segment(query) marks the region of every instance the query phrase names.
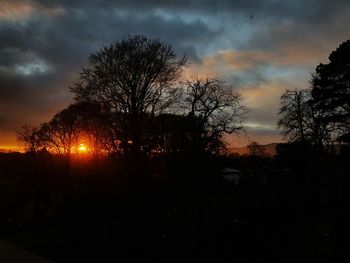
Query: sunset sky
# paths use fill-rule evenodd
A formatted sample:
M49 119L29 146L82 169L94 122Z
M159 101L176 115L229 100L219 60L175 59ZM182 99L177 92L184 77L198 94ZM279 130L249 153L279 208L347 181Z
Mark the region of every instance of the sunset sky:
M154 37L171 44L179 56L186 54L191 64L187 73L203 76L220 76L229 84L240 90L250 111L245 122L245 126L249 139L244 135L232 141L237 145L243 145L253 140L263 144L282 141L276 126L279 98L285 89L308 88L311 74L317 64L327 62L329 53L350 37L350 1L308 0L264 0L253 0L163 1L159 0L145 1L134 1L126 0L114 1L68 0L64 1L44 0L40 1L0 0L0 148L17 145L15 133L25 124L37 125L50 119L57 111L62 109L72 102L72 95L67 88L74 82L81 67L86 65L89 53L97 51L103 46L136 34Z

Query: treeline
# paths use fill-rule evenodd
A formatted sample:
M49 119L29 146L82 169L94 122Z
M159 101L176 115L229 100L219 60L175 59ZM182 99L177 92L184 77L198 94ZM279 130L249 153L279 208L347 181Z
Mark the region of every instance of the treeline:
M135 36L103 48L89 57L89 65L82 69L78 79L70 89L75 94L75 102L67 108L57 113L51 120L36 127L25 125L17 134L18 139L28 152L37 152L44 149L52 153L67 156L78 151L79 144L83 142L88 145L89 151L96 156L100 154L117 154L140 153L147 155L154 153L174 153L192 150L212 153L216 153L225 148L223 134L237 132L242 129L242 121L247 110L243 104L241 95L218 78L210 78L202 79L194 77L184 81L182 77L183 70L187 65L186 57L178 58L171 46L154 39L139 36ZM333 151L335 144L348 144L350 140L350 95L349 72L350 40L340 44L338 49L330 54L328 64L319 64L311 79L309 88L300 90L286 90L281 97L280 118L277 125L288 142L308 145L323 154Z
M227 85L219 78L200 78L192 75L188 80L184 80L184 70L188 65L186 57L179 58L169 45L158 40L140 36L135 36L104 47L99 51L90 55L88 66L83 68L77 80L70 88L74 95L74 103L57 113L51 120L36 127L25 125L17 134L18 140L24 145L27 152L35 153L41 151L45 151L66 157L79 152L79 145L84 144L85 150L95 157L116 155L134 157L138 159L153 156L167 156L171 155L196 156L207 153L211 154L224 153L227 146L223 138L225 133L236 133L242 130L242 123L247 112L240 93ZM293 155L309 152L310 162L316 163L325 163L331 156L339 153L340 145L345 156L350 139L350 87L349 80L350 40L343 43L329 55L329 64L319 64L313 74L308 88L300 90L286 90L281 97L278 126L287 142L276 148L278 157L288 156L290 165L294 165ZM251 152L260 151L254 141L249 147Z
M67 108L57 113L52 120L36 128L26 124L18 134L18 140L23 143L27 151L35 153L44 149L52 153L67 156L77 151L80 143L84 142L88 147L90 152L97 156L101 154L116 154L140 156L149 156L153 154L171 154L183 152L201 152L216 153L222 150L225 146L223 139L223 133L235 133L242 129L242 121L246 112L241 95L231 87L226 86L223 81L218 78L210 78L202 79L194 77L184 81L181 77L184 69L187 65L186 57L178 58L171 46L154 39L140 36L135 36L102 48L99 52L90 55L88 66L82 69L78 79L70 89L75 94L75 102Z

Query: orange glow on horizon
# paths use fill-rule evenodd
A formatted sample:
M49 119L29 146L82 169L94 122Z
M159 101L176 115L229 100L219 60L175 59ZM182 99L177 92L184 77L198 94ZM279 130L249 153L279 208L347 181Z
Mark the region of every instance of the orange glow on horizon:
M88 152L88 148L87 147L84 143L80 143L78 149L78 153L87 153Z
M84 143L80 143L76 145L71 147L71 153L74 154L81 154L86 155L90 153L90 149L88 145Z

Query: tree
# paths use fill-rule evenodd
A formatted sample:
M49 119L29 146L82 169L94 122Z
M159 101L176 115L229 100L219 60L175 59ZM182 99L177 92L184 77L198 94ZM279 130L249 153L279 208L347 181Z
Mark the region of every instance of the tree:
M191 124L188 119L186 115L172 114L166 113L168 114L163 114L157 115L147 128L148 144L144 146L149 148L151 152L162 155L181 154L188 151L188 147L190 146L190 128Z
M210 78L204 79L194 78L185 83L185 101L189 110L188 117L192 123L192 138L195 146L210 152L217 151L222 138L225 133L230 134L238 132L242 129L242 122L246 112L246 108L243 104L241 94L230 87L225 86L223 81L218 78Z
M72 147L77 145L78 143L79 136L81 132L81 118L79 117L78 110L76 105L70 105L69 107L57 113L50 122L42 124L38 133L41 141L45 148L51 152L69 157L71 153Z
M266 148L262 145L258 144L258 143L254 141L250 143L247 147L248 147L250 156L255 157L259 156L261 157L267 154L265 152L266 150Z
M279 112L280 119L278 121L277 126L281 129L285 139L287 138L291 142L300 142L304 143L310 140L311 126L310 121L312 121L311 113L311 109L308 103L310 98L308 90L286 90L281 97L281 106Z
M237 132L242 129L242 122L246 109L242 102L242 96L231 87L227 87L222 80L215 78L200 79L196 78L185 82L183 86L178 85L182 70L186 63L186 57L178 59L171 46L156 40L145 37L135 36L103 48L98 52L90 55L88 67L82 69L78 80L70 89L75 95L76 103L55 115L51 121L42 125L40 131L42 141L48 150L59 154L70 155L71 149L81 136L85 136L96 153L102 150L129 154L142 161L141 155L147 156L150 152L173 152L197 150L211 153L218 152L224 145L223 135Z
M328 147L334 143L332 136L334 130L333 126L328 124L323 121L324 117L323 111L315 109L311 95L310 90L286 90L281 97L281 106L279 112L280 119L278 121L277 126L280 128L285 139L292 143L309 144L317 147L321 151L328 151Z
M109 109L98 103L86 102L82 102L71 105L74 107L74 112L71 113L76 115L76 119L78 119L79 131L79 137L83 140L87 142L90 152L96 157L104 152L112 153L116 153L120 151L118 143L119 139L113 131L117 128L111 126L113 122L111 122L111 114Z
M28 152L35 153L42 147L42 143L40 139L39 133L39 129L35 127L28 125L23 125L22 130L17 132L17 140L24 145L26 151Z
M169 108L173 102L176 89L172 86L178 79L186 62L186 58L177 59L177 57L171 46L156 40L140 36L134 36L122 41L116 42L107 47L103 47L101 51L90 55L89 60L89 67L83 69L79 81L70 89L75 95L75 99L79 102L86 101L91 102L97 102L106 106L114 115L114 122L117 122L121 130L115 131L120 134L122 145L125 151L139 152L142 151L142 133L145 123L145 115L153 116Z
M333 124L337 129L337 138L341 140L343 139L349 142L350 126L350 40L347 40L340 45L337 49L330 54L328 64L319 64L316 68L316 73L314 74L311 82L312 86L312 97L314 106L318 111L322 111L324 114L322 121L328 124Z
M113 132L110 123L110 112L106 111L100 104L84 102L80 103L72 104L65 109L59 112L48 122L41 124L40 129L33 128L27 125L23 127L23 131L18 133L18 137L20 141L25 141L28 145L27 149L35 149L36 152L39 147L45 147L49 152L60 155L69 156L72 151L78 152L78 145L83 142L88 145L88 150L96 157L103 152L113 153L118 152L117 137ZM33 152L34 150L29 150Z

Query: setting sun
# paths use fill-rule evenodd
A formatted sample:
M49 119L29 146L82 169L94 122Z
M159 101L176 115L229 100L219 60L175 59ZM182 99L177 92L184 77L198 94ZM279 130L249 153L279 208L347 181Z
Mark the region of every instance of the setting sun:
M78 152L81 153L87 153L87 147L82 143L81 143L78 148Z

